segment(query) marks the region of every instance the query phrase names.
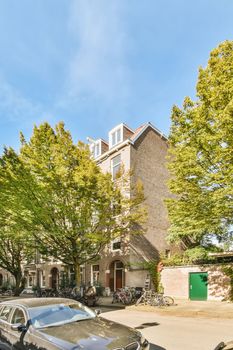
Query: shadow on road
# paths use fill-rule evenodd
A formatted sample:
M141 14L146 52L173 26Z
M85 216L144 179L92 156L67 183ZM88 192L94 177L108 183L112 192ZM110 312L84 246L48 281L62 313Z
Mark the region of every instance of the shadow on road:
M152 344L150 344L150 350L166 350L166 349L158 345Z
M158 326L160 324L156 322L151 322L149 323L144 323L134 328L137 329L142 329L154 326Z

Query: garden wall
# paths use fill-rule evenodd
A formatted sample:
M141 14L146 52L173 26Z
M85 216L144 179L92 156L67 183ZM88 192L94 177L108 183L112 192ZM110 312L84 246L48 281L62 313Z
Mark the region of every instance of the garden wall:
M233 264L227 265L196 265L188 266L166 267L163 270L161 274L161 280L164 290L164 294L172 296L178 298L182 298L189 299L189 274L192 272L208 272L208 293L207 300L222 300L227 299L229 293L230 287L230 278L224 274L223 270L224 266L231 266L233 269Z

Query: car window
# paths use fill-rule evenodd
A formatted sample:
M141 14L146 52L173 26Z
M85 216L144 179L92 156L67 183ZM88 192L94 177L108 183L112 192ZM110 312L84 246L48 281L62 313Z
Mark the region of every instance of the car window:
M9 319L9 316L11 312L12 308L13 307L6 305L8 306L4 306L1 310L0 315L0 319L6 321L10 320Z
M96 317L96 315L93 311L79 303L74 303L67 305L62 304L56 305L48 305L40 307L36 307L29 309L29 312L31 320L31 324L36 328L42 328L52 326L59 325L72 322L77 322L83 320L85 320Z
M17 307L13 313L13 315L11 321L12 324L25 324L26 322L24 313L22 309L18 308Z

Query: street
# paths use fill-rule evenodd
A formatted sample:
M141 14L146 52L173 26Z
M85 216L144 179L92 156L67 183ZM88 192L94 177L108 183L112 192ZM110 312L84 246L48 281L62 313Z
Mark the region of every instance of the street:
M141 330L142 334L151 342L151 350L213 350L220 341L229 341L233 339L233 320L229 319L192 318L185 317L163 316L157 314L153 312L135 311L125 309L107 312L103 314L103 317Z

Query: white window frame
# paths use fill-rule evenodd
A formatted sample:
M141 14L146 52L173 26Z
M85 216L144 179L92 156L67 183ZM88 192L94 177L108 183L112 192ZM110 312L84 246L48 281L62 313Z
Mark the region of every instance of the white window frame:
M100 265L98 264L95 264L91 265L91 282L92 286L97 280L97 284L99 282L100 274ZM94 271L93 267L95 266L98 266L99 268L99 270L98 271ZM98 278L94 278L94 275L98 276L96 277Z
M112 129L109 133L109 148L115 147L117 145L122 142L123 142L123 130L124 126L125 125L121 124ZM118 141L116 138L116 141L113 145L113 136L114 134L117 135L117 133L120 129L120 138Z
M121 153L120 153L116 155L111 159L111 170L112 178L115 179L115 177L113 175L113 170L115 167L120 165L121 167L122 162L121 157ZM118 163L113 166L113 161L116 157L120 157L120 161Z
M45 271L41 270L40 273L40 281L41 283L40 284L42 288L46 286L46 279L45 281L46 278Z
M28 288L31 288L35 286L36 284L36 273L34 272L29 272L28 276L27 277L27 282ZM31 283L30 281L31 278Z
M118 252L122 250L122 242L121 237L119 237L115 238L113 241L112 239L111 246L111 251L114 252ZM120 248L114 249L113 247L114 243L117 243L120 242L121 246Z
M91 143L89 147L90 147L90 150L93 157L96 158L100 156L101 154L101 139L100 139L98 140L97 140ZM97 151L98 148L98 153Z

